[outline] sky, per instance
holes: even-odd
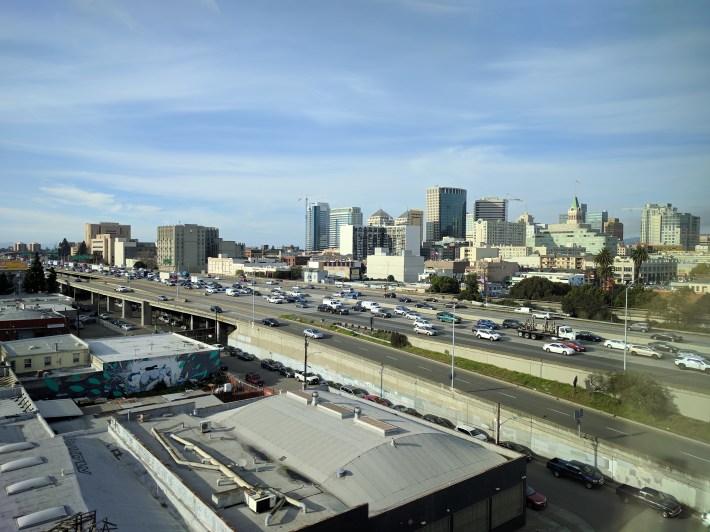
[[[640,206],[667,203],[701,218],[701,232],[710,233],[710,5],[707,1],[553,0],[340,0],[4,0],[0,16],[0,247],[19,241],[52,247],[63,239],[83,241],[85,223],[112,222],[132,225],[132,237],[155,242],[158,226],[187,223],[218,227],[222,238],[252,245],[305,245],[305,201],[328,202],[331,208],[360,206],[365,218],[381,208],[395,218],[409,208],[425,208],[425,189],[436,185],[466,188],[469,213],[476,198],[510,197],[509,219],[528,211],[540,223],[555,223],[576,196],[593,212],[604,210],[624,223],[627,238],[640,235]]]

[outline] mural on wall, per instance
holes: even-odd
[[[114,398],[141,392],[148,392],[180,385],[190,382],[200,382],[219,370],[220,361],[219,351],[188,353],[171,357],[147,358],[121,361],[104,365],[104,371],[77,374],[65,376],[49,376],[23,384],[33,400],[53,399],[63,397],[76,398],[83,397],[94,398],[101,397]]]
[[[104,389],[104,395],[109,398],[162,389],[183,385],[188,382],[196,382],[204,380],[210,374],[219,370],[220,360],[218,351],[183,354],[172,357],[147,358],[121,361],[105,364],[103,373]]]

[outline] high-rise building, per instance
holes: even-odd
[[[508,201],[509,200],[491,197],[486,197],[475,201],[473,211],[474,217],[474,221],[482,220],[491,221],[507,221],[508,207]]]
[[[394,223],[398,226],[403,225],[415,226],[419,228],[419,238],[420,244],[423,240],[423,232],[424,224],[423,220],[424,214],[422,209],[409,209],[396,218]]]
[[[319,251],[329,248],[330,211],[329,204],[319,202],[308,205],[306,219],[306,251]]]
[[[363,215],[360,207],[346,207],[342,208],[335,208],[330,210],[329,231],[329,247],[336,248],[340,246],[340,228],[346,225],[353,225],[360,226],[363,222]]]
[[[426,212],[425,231],[426,241],[437,241],[447,237],[465,239],[466,199],[466,189],[436,186],[426,190]]]
[[[585,223],[589,225],[591,229],[600,233],[604,233],[604,226],[608,219],[608,211],[600,211],[596,212],[585,212]]]
[[[641,232],[641,244],[679,248],[686,250],[693,250],[699,241],[700,225],[700,218],[689,213],[681,213],[669,203],[665,205],[648,204],[642,209]]]
[[[170,226],[159,226],[156,243],[157,264],[159,268],[174,271],[182,271],[199,272],[207,269],[207,257],[215,257],[220,253],[219,242],[219,229],[192,224],[182,224]]]
[[[525,222],[487,221],[479,218],[474,225],[473,238],[469,240],[477,246],[524,246],[526,242],[526,232],[527,228]]]
[[[367,218],[366,226],[390,226],[394,225],[394,221],[392,217],[387,213],[381,209],[380,209]]]
[[[619,241],[623,241],[624,231],[624,226],[622,222],[620,222],[619,218],[610,218],[606,223],[605,221],[603,232],[608,235],[616,237]]]

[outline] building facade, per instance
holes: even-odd
[[[306,251],[319,251],[329,248],[330,211],[329,203],[319,202],[308,205],[306,217]]]
[[[526,241],[526,225],[521,222],[493,221],[481,219],[477,219],[473,228],[473,238],[471,241],[477,246],[524,246]]]
[[[184,224],[169,226],[159,226],[156,244],[157,264],[160,269],[171,271],[182,271],[199,272],[207,269],[207,257],[216,257],[219,253],[219,230],[214,227],[208,227],[192,224]]]
[[[366,225],[371,226],[390,226],[394,225],[394,219],[388,213],[381,209],[372,214],[366,221]]]
[[[486,197],[475,201],[474,203],[473,216],[475,221],[481,220],[492,221],[507,221],[508,213],[508,201],[509,200],[491,197]]]
[[[409,209],[395,219],[395,225],[404,225],[415,226],[419,228],[419,242],[422,243],[424,236],[423,232],[424,226],[424,212],[420,209]]]
[[[398,255],[408,252],[414,255],[419,255],[419,241],[420,229],[414,226],[355,226],[351,225],[342,227],[341,232],[340,254],[352,256],[353,260],[364,260],[369,255],[373,255],[376,248],[386,249],[387,254]]]
[[[339,248],[340,244],[340,228],[346,225],[354,225],[359,226],[363,224],[363,215],[360,207],[346,207],[342,208],[335,208],[330,210],[329,231],[329,247]]]
[[[624,226],[622,222],[620,222],[619,218],[610,218],[604,225],[603,232],[608,235],[616,238],[620,241],[623,241],[624,237]]]
[[[116,265],[115,256],[115,239],[122,238],[127,240],[131,239],[131,225],[124,225],[114,222],[101,222],[97,224],[85,223],[85,234],[84,241],[87,247],[87,250],[90,255],[100,254],[103,258],[104,263],[111,265]]]
[[[426,204],[425,237],[426,241],[438,241],[445,237],[449,237],[461,239],[465,239],[466,203],[466,189],[436,186],[426,190]]]
[[[669,247],[692,251],[699,242],[700,226],[700,218],[689,213],[680,213],[671,203],[664,205],[648,204],[642,209],[641,230],[641,243],[656,247]]]

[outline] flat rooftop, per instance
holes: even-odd
[[[309,511],[305,514],[292,504],[286,504],[276,512],[270,523],[286,530],[295,530],[365,503],[369,505],[369,514],[374,515],[504,464],[508,460],[481,444],[391,410],[326,391],[321,390],[315,407],[310,393],[294,392],[226,405],[211,415],[175,410],[132,409],[130,418],[121,416],[117,422],[164,464],[194,493],[207,503],[244,484],[267,490],[271,488],[306,506]],[[222,519],[235,529],[251,531],[264,529],[263,515],[256,514],[242,503],[216,510]],[[221,471],[202,466],[206,457],[224,467]],[[357,406],[361,411],[359,418],[354,412]]]
[[[8,357],[22,357],[30,355],[37,355],[50,354],[56,352],[70,351],[79,349],[84,350],[88,350],[88,344],[73,334],[66,334],[62,335],[57,335],[9,341],[3,343],[3,349],[7,354]]]
[[[87,341],[91,354],[97,359],[104,363],[108,363],[139,358],[147,358],[169,356],[174,356],[202,351],[209,351],[217,349],[206,343],[197,341],[175,333],[167,334],[142,335],[119,337],[113,337],[101,339],[94,339]]]

